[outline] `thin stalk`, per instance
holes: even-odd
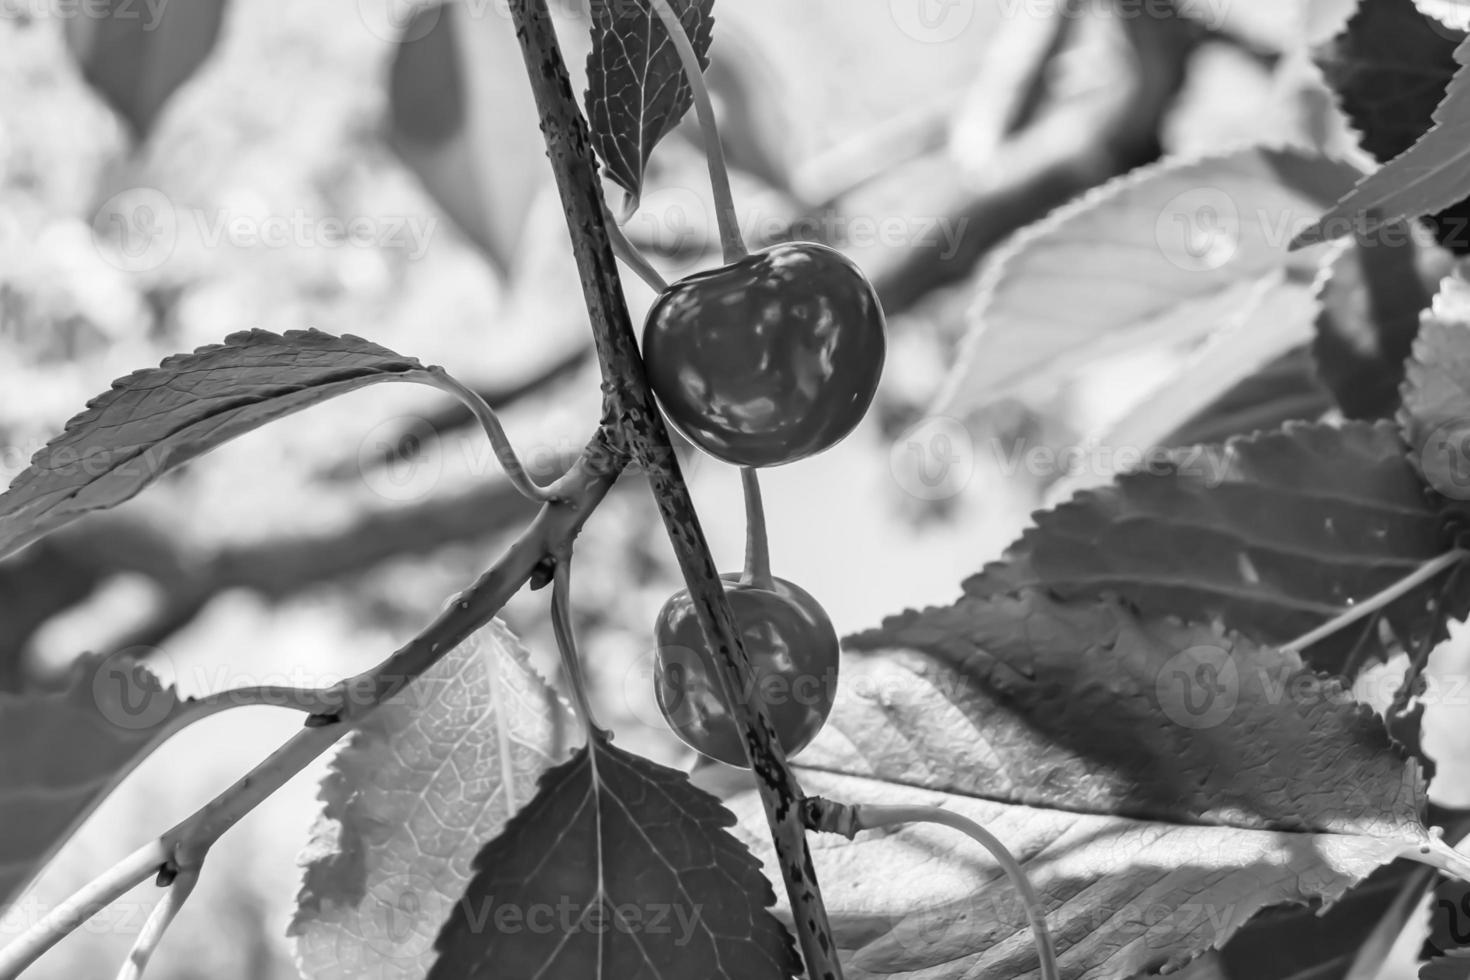
[[[459,398],[471,412],[483,428],[504,471],[514,487],[524,496],[535,502],[544,503],[555,498],[551,492],[534,481],[517,455],[496,413],[480,395],[451,376],[441,368],[435,367],[430,369],[435,386]]]
[[[668,287],[668,282],[652,265],[643,253],[630,241],[609,215],[606,219],[606,225],[613,250],[616,256],[633,270],[645,284],[658,293],[664,292]]]
[[[1460,549],[1455,549],[1430,560],[1410,574],[1387,588],[1350,607],[1320,626],[1284,645],[1281,649],[1298,652],[1332,635],[1359,620],[1376,612],[1466,558],[1470,553]]]
[[[587,692],[587,684],[582,668],[571,617],[570,551],[557,559],[553,575],[551,606],[551,617],[554,633],[564,668],[573,693],[576,709],[590,740],[606,737],[607,731],[597,725]]]
[[[183,871],[176,876],[163,897],[151,912],[118,975],[117,980],[141,980],[148,964],[170,926],[194,889],[199,877],[199,870]]]
[[[747,529],[744,580],[759,588],[768,589],[773,585],[769,553],[768,537],[761,491],[756,470],[750,467],[741,467],[741,474],[746,513]]]
[[[975,821],[943,808],[915,806],[881,806],[860,804],[852,806],[858,829],[871,829],[913,823],[934,823],[960,831],[985,847],[1010,878],[1022,898],[1025,912],[1032,929],[1043,980],[1056,980],[1059,976],[1055,953],[1045,920],[1043,905],[1024,870],[1000,840]]]
[[[678,16],[666,0],[651,0],[652,7],[669,34],[677,52],[692,93],[698,122],[706,142],[706,156],[725,263],[735,262],[748,254],[739,226],[725,158],[711,99],[704,80],[699,58]]]

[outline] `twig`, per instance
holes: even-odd
[[[1362,618],[1376,612],[1439,574],[1464,560],[1470,553],[1460,549],[1455,549],[1426,562],[1413,572],[1383,590],[1354,604],[1325,623],[1281,647],[1282,650],[1298,652],[1341,630]]]
[[[551,605],[551,621],[568,686],[572,690],[575,706],[590,741],[606,737],[606,731],[599,727],[587,694],[586,680],[583,673],[571,616],[570,577],[570,549],[565,555],[557,558],[553,578]]]
[[[756,685],[742,683],[752,673],[723,588],[644,371],[604,222],[605,207],[587,126],[579,110],[544,0],[511,0],[510,11],[521,46],[568,225],[603,372],[609,417],[614,420],[624,443],[649,480],[707,643],[713,651],[722,691],[746,737],[746,748],[772,833],[774,848],[811,980],[840,980],[842,973],[801,820],[801,789],[785,760]]]
[[[605,216],[605,225],[615,255],[632,269],[642,281],[657,293],[661,293],[668,288],[668,282],[652,265],[646,257],[626,236],[618,225],[609,216]]]
[[[154,840],[143,846],[105,873],[87,884],[70,898],[53,909],[0,951],[0,980],[14,980],[57,941],[77,928],[131,889],[162,870],[168,862],[169,853],[162,841]]]
[[[169,927],[192,892],[200,873],[195,869],[177,874],[162,898],[152,911],[118,975],[117,980],[141,980],[149,962]]]
[[[768,539],[762,495],[756,470],[750,467],[741,467],[741,473],[747,525],[746,550],[744,577],[759,588],[771,588],[772,578]]]
[[[1032,929],[1043,980],[1058,980],[1058,970],[1053,946],[1046,923],[1044,906],[1023,868],[1001,841],[978,823],[955,812],[938,807],[922,806],[891,806],[860,804],[843,804],[820,798],[806,800],[804,812],[809,825],[816,830],[840,834],[850,839],[858,832],[915,823],[932,823],[958,830],[985,847],[1010,879],[1020,895],[1027,919]]]
[[[573,469],[552,488],[557,500],[547,503],[508,551],[426,628],[377,667],[319,693],[332,712],[314,717],[301,731],[201,809],[94,880],[0,952],[0,980],[12,980],[51,946],[123,893],[165,868],[174,875],[198,870],[208,849],[231,827],[334,744],[379,705],[397,693],[492,618],[520,588],[540,574],[547,563],[574,538],[623,469],[627,458],[599,431]]]
[[[475,392],[440,368],[434,367],[429,370],[434,385],[459,398],[480,424],[491,444],[505,474],[515,488],[524,496],[533,501],[545,502],[551,499],[547,490],[536,483],[527,473],[495,411]]]
[[[682,65],[692,96],[699,125],[704,137],[706,156],[724,258],[727,263],[734,262],[748,254],[740,229],[723,148],[711,99],[703,78],[703,70],[698,56],[678,16],[666,0],[651,0],[652,8],[669,34]]]

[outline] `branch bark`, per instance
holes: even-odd
[[[814,980],[840,980],[842,975],[805,835],[799,784],[786,761],[755,684],[742,683],[752,672],[705,538],[644,371],[604,219],[606,210],[587,125],[580,112],[544,0],[511,0],[510,9],[526,65],[570,233],[603,374],[607,413],[637,464],[646,473],[707,642],[714,651],[724,693],[746,735],[747,757],[755,774],[809,975]]]

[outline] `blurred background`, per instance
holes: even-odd
[[[397,0],[0,0],[0,470],[7,482],[64,422],[115,377],[244,329],[351,332],[447,368],[499,407],[514,444],[543,481],[567,466],[598,420],[598,377],[567,240],[508,17],[500,0],[428,5]],[[1138,398],[1140,373],[1167,370],[1178,351],[1106,363],[1048,400],[951,421],[926,412],[956,352],[983,258],[1010,233],[1099,182],[1158,158],[1263,140],[1352,150],[1302,51],[1302,39],[1330,34],[1347,4],[1159,3],[1132,18],[1103,3],[1072,5],[1061,29],[1049,0],[743,0],[718,4],[711,73],[743,224],[751,245],[792,237],[823,239],[849,251],[874,279],[890,316],[890,361],[877,405],[855,435],[821,458],[768,472],[764,481],[775,571],[815,593],[844,634],[908,607],[951,601],[961,579],[998,554],[1066,473],[1016,463],[1028,445],[1064,446]],[[437,392],[379,385],[236,440],[114,511],[84,520],[0,565],[0,690],[47,688],[81,651],[129,651],[190,695],[249,684],[322,685],[381,660],[490,563],[532,511],[502,480],[482,436]],[[589,524],[577,547],[576,614],[599,713],[625,746],[678,766],[693,759],[665,730],[652,697],[650,626],[678,577],[645,485],[627,475]],[[150,970],[160,980],[296,977],[285,934],[324,762],[303,774],[215,847],[207,876]],[[0,923],[0,940],[232,781],[300,724],[291,713],[245,708],[200,724],[156,754],[95,814],[73,846]],[[699,133],[689,121],[655,153],[642,206],[625,230],[671,278],[718,263]],[[112,976],[151,906],[140,895],[103,913],[39,963],[36,978]],[[689,452],[685,466],[718,561],[739,567],[744,533],[737,471]],[[523,593],[503,613],[546,673],[557,672],[544,593]],[[589,44],[583,4],[551,3],[573,72],[582,72]],[[631,276],[624,284],[636,318],[653,295]]]

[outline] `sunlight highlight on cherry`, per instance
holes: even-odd
[[[645,325],[643,353],[651,385],[669,418],[690,440],[715,457],[739,466],[767,467],[796,461],[823,451],[847,436],[865,416],[881,376],[886,348],[884,315],[874,289],[856,265],[840,252],[813,242],[779,244],[716,269],[698,273],[672,284],[654,303]]]

